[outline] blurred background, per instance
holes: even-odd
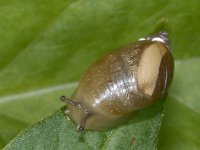
[[[199,75],[200,57],[200,25],[199,21],[200,15],[200,2],[197,0],[183,1],[175,0],[166,0],[154,2],[150,1],[122,0],[103,0],[99,1],[89,0],[17,0],[1,0],[0,3],[0,148],[4,146],[24,128],[33,124],[57,110],[63,105],[59,100],[60,95],[65,95],[70,96],[76,87],[81,75],[88,66],[113,49],[136,40],[149,34],[156,28],[156,24],[163,18],[166,18],[172,32],[170,34],[175,62],[175,75],[174,80],[165,108],[165,115],[159,138],[158,149],[165,150],[186,149],[200,149],[200,100],[200,80]]]

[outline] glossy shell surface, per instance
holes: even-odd
[[[174,63],[170,48],[166,40],[161,37],[164,33],[157,34],[159,35],[152,36],[124,46],[124,47],[115,50],[111,53],[99,60],[88,68],[88,69],[82,76],[78,87],[71,99],[75,102],[77,106],[72,105],[68,105],[68,116],[74,121],[76,125],[82,129],[101,130],[105,130],[116,126],[125,120],[127,115],[133,112],[146,107],[160,99],[167,93],[173,77]]]

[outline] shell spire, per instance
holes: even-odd
[[[171,43],[169,39],[168,34],[166,31],[161,31],[157,33],[149,36],[145,39],[153,41],[159,41],[165,43],[167,47],[170,51],[172,51],[171,47]]]

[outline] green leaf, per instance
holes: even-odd
[[[176,69],[174,81],[169,97],[169,99],[165,107],[165,114],[164,121],[163,125],[161,129],[159,145],[159,149],[164,150],[178,149],[185,150],[192,149],[196,150],[200,148],[200,143],[199,138],[200,132],[199,128],[200,124],[200,105],[199,101],[200,95],[199,89],[200,90],[199,70],[200,62],[200,58],[196,58],[194,59],[179,61],[176,64]]]
[[[47,117],[52,111],[56,111],[56,110],[63,105],[60,103],[58,98],[61,94],[65,93],[70,96],[72,92],[77,85],[77,83],[72,83],[70,84],[55,86],[43,89],[33,90],[29,92],[3,97],[0,100],[0,119],[1,117],[0,126],[0,143],[3,147],[6,144],[13,138],[24,128],[40,120],[46,116]]]
[[[64,110],[60,110],[46,119],[29,128],[25,130],[6,146],[5,149],[25,150],[28,149],[81,149],[79,150],[88,149],[141,149],[151,149],[156,149],[157,138],[157,134],[160,127],[162,115],[160,112],[161,111],[163,102],[155,105],[144,110],[137,112],[131,122],[112,130],[104,132],[87,131],[82,135],[77,131],[75,126],[64,114]]]
[[[50,113],[59,109],[62,105],[58,100],[59,96],[64,94],[70,97],[77,84],[72,87],[68,86],[71,83],[78,82],[80,76],[88,66],[111,50],[138,39],[148,34],[155,28],[155,24],[162,18],[167,18],[169,23],[172,28],[172,41],[175,58],[180,60],[176,67],[175,77],[173,87],[169,96],[165,111],[166,115],[160,136],[159,149],[177,149],[177,147],[194,147],[199,150],[199,142],[196,140],[199,134],[197,127],[199,126],[199,111],[198,93],[199,89],[198,70],[190,70],[192,65],[196,68],[198,63],[194,63],[188,64],[187,73],[184,65],[193,61],[193,57],[200,57],[200,51],[198,50],[200,32],[198,19],[200,16],[198,1],[192,0],[188,2],[172,0],[166,1],[158,1],[154,2],[150,1],[122,0],[103,0],[99,1],[89,0],[85,1],[81,0],[53,0],[49,1],[45,0],[41,1],[27,0],[9,0],[0,2],[0,90],[0,148],[2,147],[20,131],[25,127],[29,126],[45,117]],[[188,74],[187,78],[180,73],[184,73]],[[180,132],[181,127],[187,132]],[[121,143],[120,138],[114,138]],[[136,145],[141,142],[136,141]],[[47,93],[43,91],[47,89]]]
[[[18,132],[27,126],[27,123],[22,121],[16,120],[15,118],[11,118],[3,115],[0,115],[1,120],[0,125],[0,134],[1,132],[0,141],[0,145],[5,145],[5,143],[8,143],[12,138],[18,134]]]

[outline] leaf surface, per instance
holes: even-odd
[[[113,49],[136,40],[145,36],[153,30],[160,19],[167,18],[172,29],[172,46],[175,59],[180,61],[176,63],[176,68],[174,83],[169,95],[165,111],[166,115],[160,136],[159,145],[159,149],[167,149],[170,144],[170,149],[176,149],[181,146],[188,148],[192,146],[197,149],[200,147],[197,138],[199,134],[197,127],[199,124],[199,84],[198,71],[200,51],[199,49],[200,33],[199,27],[200,7],[198,0],[191,0],[190,2],[173,0],[152,2],[131,0],[107,0],[97,1],[89,0],[85,1],[81,0],[53,0],[49,1],[45,0],[41,1],[25,0],[8,0],[0,2],[0,91],[0,148],[4,146],[18,133],[23,129],[44,118],[62,106],[58,99],[60,95],[70,96],[76,87],[81,75],[87,67],[99,58],[108,53]],[[152,141],[149,141],[149,148],[155,147],[158,132],[160,125],[162,113],[162,104],[157,104],[157,108],[152,108],[154,112],[151,117],[151,125],[156,122],[155,130],[147,128],[149,134],[146,138],[152,137]],[[99,147],[106,148],[110,144],[114,145],[120,149],[124,141],[118,138],[118,133],[116,137],[101,143]],[[130,148],[137,147],[139,143],[146,142],[147,139],[143,139],[143,134],[139,139],[139,133],[137,133],[136,143],[130,146]],[[112,131],[99,135],[99,141],[107,139]],[[142,116],[148,115],[149,110],[145,110],[144,115],[140,115],[132,120],[138,123],[137,118]],[[135,130],[137,126],[130,135],[126,142],[130,144],[130,137],[136,134]],[[60,111],[52,116],[59,115],[61,120],[65,120]],[[52,119],[51,117],[41,122],[46,123]],[[181,132],[181,128],[189,132]],[[39,124],[35,126],[39,131]],[[22,132],[19,136],[25,136]],[[126,132],[130,131],[125,128]],[[66,124],[70,124],[67,120]]]

